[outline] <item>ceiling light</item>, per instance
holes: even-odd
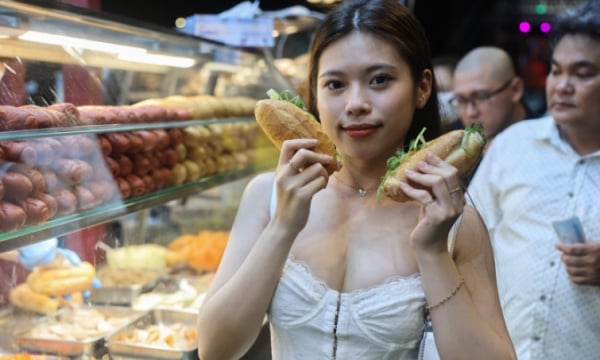
[[[183,68],[187,68],[191,67],[195,64],[195,60],[193,58],[172,56],[166,55],[143,53],[138,53],[126,52],[118,55],[118,58],[121,60],[158,65],[162,65]]]
[[[119,45],[114,43],[97,41],[63,35],[59,35],[35,31],[28,31],[18,36],[20,40],[63,46],[78,48],[89,50],[113,53],[138,52],[138,53],[147,51],[145,49],[138,47]]]

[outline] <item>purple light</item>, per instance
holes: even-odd
[[[523,21],[519,23],[519,28],[520,32],[524,33],[528,33],[531,29],[531,27],[530,23],[526,21]]]
[[[546,22],[542,22],[540,25],[540,30],[544,33],[549,33],[551,31],[551,27],[550,23]]]

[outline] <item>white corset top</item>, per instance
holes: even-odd
[[[363,359],[416,359],[418,351],[419,342],[423,335],[425,298],[419,274],[393,278],[381,284],[367,289],[341,293],[328,287],[325,283],[316,278],[305,265],[294,260],[290,257],[286,262],[280,281],[274,294],[269,312],[273,356],[273,360],[310,359]]]

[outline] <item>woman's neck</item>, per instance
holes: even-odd
[[[376,191],[382,178],[385,174],[386,168],[382,166],[373,166],[373,164],[344,163],[339,171],[333,174],[337,181],[346,186],[353,188],[363,197],[368,193]]]

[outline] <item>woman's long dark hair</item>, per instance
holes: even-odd
[[[432,69],[431,53],[429,43],[422,25],[410,10],[395,0],[345,0],[334,10],[328,15],[317,31],[311,46],[309,66],[309,79],[308,110],[318,117],[316,98],[316,88],[318,72],[318,62],[324,50],[334,42],[354,31],[372,35],[390,43],[396,48],[400,56],[408,63],[414,84],[418,84],[425,69]],[[424,137],[428,140],[441,135],[441,124],[435,80],[432,74],[432,92],[425,106],[421,109],[416,109],[411,125],[405,139],[405,145],[412,139],[416,137],[423,127],[428,127]]]

